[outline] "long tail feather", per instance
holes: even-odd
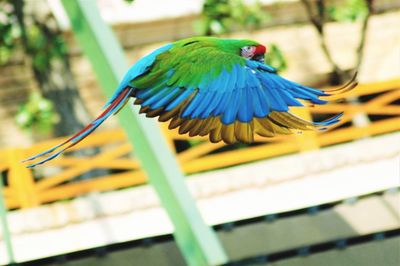
[[[110,116],[118,112],[126,103],[134,88],[129,88],[127,87],[119,96],[115,98],[99,116],[93,121],[80,131],[65,141],[45,151],[33,156],[22,161],[24,162],[31,161],[41,157],[49,155],[49,156],[39,161],[34,163],[27,166],[28,168],[32,168],[36,166],[44,163],[53,159],[65,151],[74,146],[84,139],[98,127]]]

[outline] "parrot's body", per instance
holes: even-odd
[[[142,113],[149,117],[159,117],[160,121],[170,121],[169,128],[179,128],[179,134],[187,133],[191,136],[203,136],[208,135],[211,142],[223,141],[227,143],[241,142],[252,143],[255,134],[270,138],[278,134],[290,134],[293,129],[304,130],[328,126],[337,123],[340,115],[323,122],[316,123],[304,120],[288,112],[288,106],[303,106],[297,99],[307,100],[313,104],[326,104],[318,97],[331,95],[323,91],[303,86],[285,79],[276,74],[276,70],[262,62],[266,48],[254,41],[244,40],[221,39],[213,37],[194,37],[168,44],[154,51],[141,59],[129,69],[114,94],[108,101],[102,114],[90,124],[78,133],[59,145],[42,153],[27,159],[31,160],[53,153],[44,159],[28,167],[33,167],[52,159],[67,149],[75,145],[96,129],[103,121],[123,107],[130,97],[136,97],[135,104],[140,104]],[[352,80],[339,91],[352,89],[356,83]]]

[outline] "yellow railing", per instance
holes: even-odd
[[[36,206],[43,203],[72,198],[93,191],[104,191],[118,189],[146,183],[147,179],[137,160],[131,156],[132,148],[121,129],[112,131],[95,133],[72,150],[79,150],[96,147],[101,147],[101,152],[93,156],[87,157],[81,157],[65,155],[33,170],[26,169],[20,160],[59,143],[63,138],[54,139],[25,148],[13,148],[0,151],[0,173],[7,177],[7,181],[4,193],[8,208],[23,208]],[[318,116],[345,112],[341,122],[326,132],[308,132],[286,136],[282,136],[271,139],[261,138],[256,138],[257,144],[242,148],[231,149],[222,143],[213,144],[200,137],[190,138],[191,141],[198,140],[197,144],[176,154],[183,170],[187,174],[215,169],[301,151],[309,150],[366,137],[400,130],[400,79],[390,81],[360,85],[356,89],[338,97],[331,96],[330,100],[356,96],[370,99],[354,106],[346,102],[330,104],[313,108],[293,110],[300,115],[307,116],[314,115]],[[189,140],[188,136],[179,134],[175,131],[169,131],[166,124],[161,124],[168,142],[173,149],[175,140]],[[111,169],[112,173],[94,178],[83,180],[76,178],[94,169]],[[375,120],[364,126],[360,127],[353,125],[352,120],[359,114],[374,116]]]

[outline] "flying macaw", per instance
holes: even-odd
[[[128,101],[130,97],[136,98],[134,103],[141,105],[140,113],[145,113],[147,117],[157,117],[160,122],[170,121],[169,129],[179,128],[179,134],[189,133],[189,136],[208,136],[212,143],[223,141],[228,144],[237,142],[252,143],[256,134],[265,137],[272,137],[278,134],[290,134],[294,130],[304,130],[324,128],[339,122],[340,114],[322,122],[307,121],[289,112],[289,106],[303,106],[298,98],[315,104],[324,104],[328,102],[318,98],[349,90],[356,86],[354,78],[340,89],[328,91],[323,91],[298,84],[279,76],[274,68],[264,63],[265,46],[251,40],[224,39],[213,37],[192,37],[165,45],[142,58],[129,69],[112,96],[104,106],[104,111],[92,122],[80,131],[62,143],[24,161],[30,161],[47,155],[44,159],[27,166],[31,168],[51,160],[84,139],[113,114],[117,113]]]

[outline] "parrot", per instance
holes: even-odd
[[[290,112],[289,107],[302,106],[306,103],[321,105],[328,102],[319,97],[346,92],[356,86],[355,76],[340,88],[323,90],[301,85],[278,75],[277,70],[263,61],[268,48],[254,40],[198,36],[175,41],[164,45],[138,60],[127,72],[113,94],[104,105],[102,113],[94,120],[80,131],[60,144],[34,156],[27,158],[24,162],[42,158],[26,167],[31,168],[53,159],[70,148],[76,145],[88,136],[108,118],[119,111],[133,96],[135,105],[140,105],[140,112],[151,118],[156,117],[162,122],[169,122],[169,129],[178,128],[179,134],[187,134],[191,137],[196,136],[207,136],[213,144],[222,141],[228,144],[239,143],[253,143],[255,134],[267,138],[283,134],[290,134],[296,131],[325,129],[339,122],[342,113],[320,122],[307,121]]]

